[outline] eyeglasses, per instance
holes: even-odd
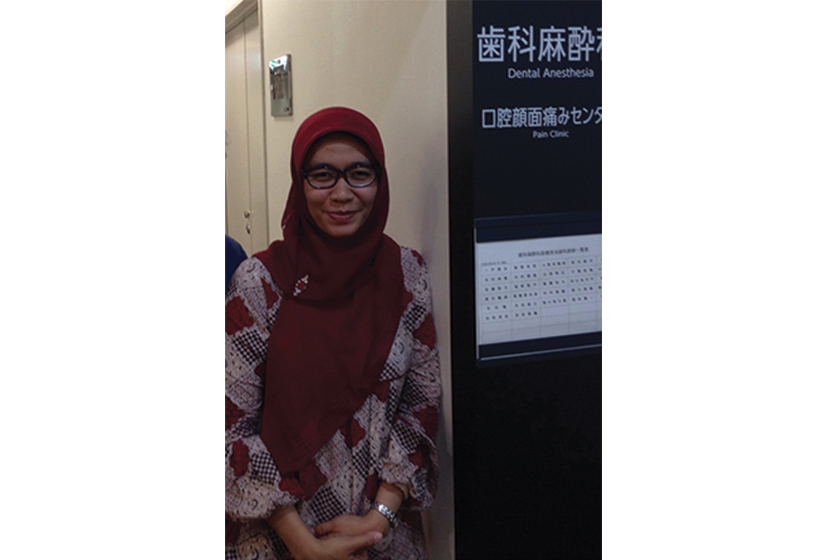
[[[337,183],[339,176],[343,176],[348,185],[354,188],[359,188],[366,187],[372,184],[377,180],[380,170],[376,167],[363,164],[355,164],[343,170],[325,164],[317,167],[306,170],[301,170],[302,176],[310,185],[314,189],[328,189],[333,187]]]

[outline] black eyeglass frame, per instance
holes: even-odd
[[[300,168],[302,179],[314,189],[319,190],[324,190],[333,188],[338,183],[339,177],[343,176],[346,183],[352,188],[365,188],[376,182],[379,178],[381,171],[380,167],[375,165],[369,165],[358,163],[350,166],[342,170],[328,164],[319,165],[308,169]],[[335,178],[335,182],[328,186],[314,186],[308,177],[308,174],[314,171],[324,169],[331,170],[337,173]],[[373,178],[369,183],[362,185],[353,185],[348,178],[347,172],[359,168],[364,168],[373,170],[374,174]]]

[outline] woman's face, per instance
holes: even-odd
[[[333,188],[315,189],[304,179],[304,190],[309,212],[318,227],[327,234],[334,237],[345,237],[353,235],[365,222],[371,213],[378,188],[378,179],[368,186],[359,188],[350,187],[342,174]],[[367,146],[356,138],[341,134],[336,134],[324,138],[315,143],[303,165],[304,170],[326,164],[343,171],[355,164],[373,165],[374,161]]]

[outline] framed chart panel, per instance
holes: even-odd
[[[601,348],[602,261],[600,219],[594,214],[576,214],[567,216],[537,216],[525,218],[490,219],[478,220],[475,236],[476,304],[476,358],[480,364],[489,364],[521,358],[548,357],[571,351],[578,352]]]

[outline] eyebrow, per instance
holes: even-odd
[[[330,163],[326,162],[311,162],[309,165],[304,167],[304,169],[311,169],[324,166],[329,166],[338,169],[338,168]],[[372,167],[374,166],[373,162],[367,160],[351,162],[347,168],[359,165],[363,165]]]

